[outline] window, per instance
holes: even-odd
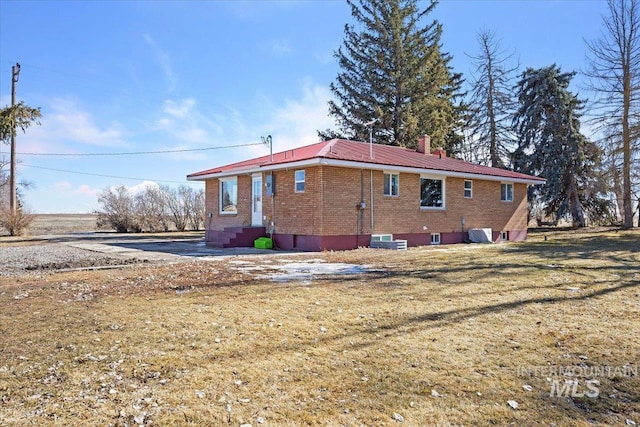
[[[295,171],[295,192],[297,193],[301,193],[305,192],[305,182],[306,178],[305,174],[305,170],[297,170],[299,171]]]
[[[513,184],[511,183],[502,183],[501,186],[501,201],[512,202],[513,200]]]
[[[221,178],[220,181],[220,206],[219,206],[221,214],[233,214],[237,213],[237,177],[232,177],[230,178]]]
[[[507,231],[501,231],[500,235],[501,241],[508,241],[509,239],[509,232]]]
[[[421,178],[420,182],[421,184],[421,202],[420,206],[423,208],[438,208],[442,209],[445,207],[444,198],[444,181],[440,179]]]
[[[399,174],[395,173],[384,173],[384,196],[399,196]]]
[[[473,182],[470,180],[465,180],[464,183],[464,198],[472,198],[473,188]]]
[[[391,241],[393,240],[393,236],[390,234],[381,234],[375,235],[375,234],[371,236],[371,241]]]
[[[432,233],[430,237],[431,239],[431,244],[434,245],[439,245],[440,243],[440,233]]]

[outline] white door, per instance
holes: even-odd
[[[257,175],[252,177],[252,226],[263,226],[262,215],[262,179],[261,175]]]

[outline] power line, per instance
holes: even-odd
[[[146,178],[140,178],[117,176],[109,175],[83,172],[52,168],[30,165],[24,163],[20,165],[32,168],[53,171],[58,172],[75,174],[102,177],[118,179],[122,179],[138,181],[151,181],[167,183],[181,184],[190,183],[189,181],[178,181],[162,180]]]
[[[242,147],[247,146],[262,145],[262,143],[248,143],[244,144],[241,144],[222,146],[191,149],[169,150],[153,151],[127,152],[103,153],[41,153],[23,152],[15,153],[21,155],[44,156],[78,156],[76,157],[85,156],[110,156],[133,155],[163,154],[174,153],[194,152],[199,151],[204,151],[228,148]]]

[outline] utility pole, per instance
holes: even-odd
[[[11,136],[10,173],[10,210],[12,215],[16,214],[17,201],[16,182],[16,119],[14,116],[13,121],[13,127]],[[18,82],[20,69],[20,64],[16,62],[16,66],[12,66],[12,81],[11,104],[12,110],[14,109],[16,102],[16,83]]]

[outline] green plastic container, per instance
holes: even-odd
[[[265,237],[260,237],[254,241],[254,247],[260,249],[272,249],[273,247],[273,242],[271,238]]]

